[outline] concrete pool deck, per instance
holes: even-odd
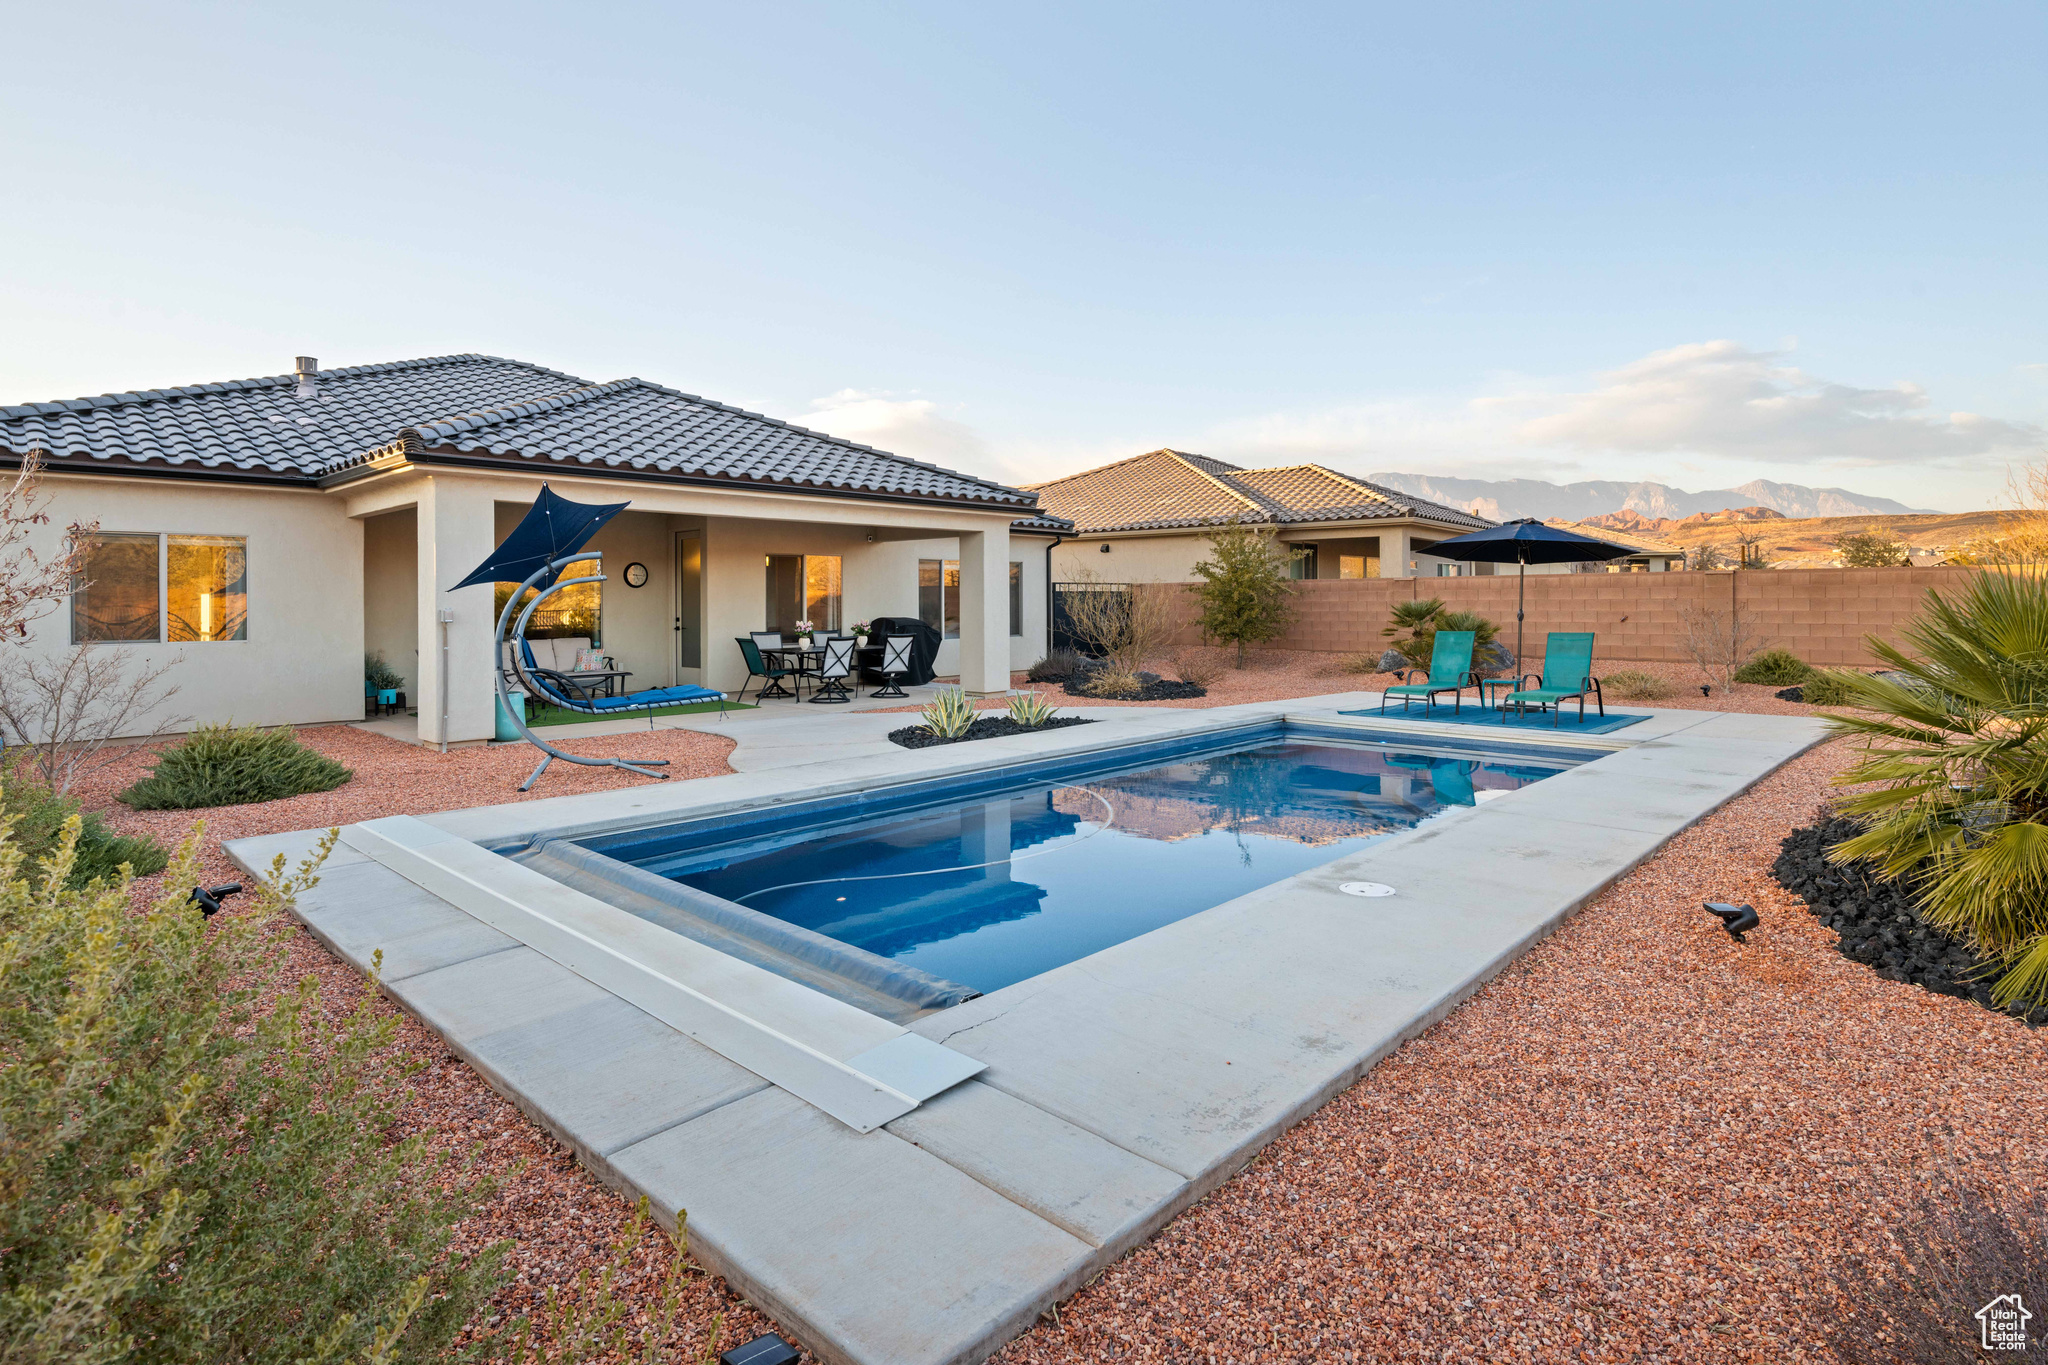
[[[356,848],[342,847],[296,910],[322,942],[362,969],[383,949],[383,988],[613,1186],[649,1198],[666,1219],[687,1208],[693,1251],[827,1361],[915,1364],[980,1360],[1245,1164],[1263,1146],[1445,1013],[1665,841],[1821,739],[1821,725],[1806,718],[1631,708],[1651,718],[1581,745],[1598,759],[1497,799],[1445,814],[1362,851],[910,1025],[909,1031],[987,1068],[864,1134]],[[1284,719],[1470,745],[1475,728],[1371,717],[1339,722],[1334,711],[1377,704],[1377,694],[1350,694],[1221,708],[1091,708],[1102,724],[910,752],[881,738],[905,716],[811,716],[728,722],[725,731],[767,763],[729,776],[446,813],[424,823],[460,841],[501,846],[541,834],[611,830],[980,771],[991,766]],[[250,872],[311,847],[319,831],[236,841],[228,852]],[[1362,900],[1337,889],[1355,879],[1391,884],[1395,897]],[[1513,746],[1573,744],[1568,722],[1559,735],[1516,734]],[[857,1028],[841,1050],[857,1058],[877,1036]]]

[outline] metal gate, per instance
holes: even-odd
[[[1050,644],[1053,651],[1068,650],[1092,657],[1098,653],[1099,647],[1076,632],[1070,604],[1078,594],[1113,594],[1115,601],[1108,606],[1111,611],[1128,612],[1130,602],[1130,585],[1124,583],[1070,582],[1052,584],[1050,620]]]

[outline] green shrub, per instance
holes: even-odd
[[[1788,650],[1770,649],[1759,654],[1733,673],[1734,682],[1778,687],[1784,687],[1802,684],[1816,672],[1813,668]]]
[[[146,835],[122,836],[111,831],[96,813],[80,813],[76,799],[55,795],[35,780],[28,762],[9,763],[0,786],[0,813],[13,818],[13,839],[20,849],[25,864],[32,867],[50,858],[57,850],[67,820],[78,815],[81,825],[68,884],[77,889],[96,877],[113,881],[123,863],[129,864],[134,875],[145,876],[164,870],[169,854],[157,840]]]
[[[0,1248],[0,1360],[67,1365],[176,1365],[215,1360],[247,1365],[441,1360],[502,1281],[502,1248],[458,1251],[454,1233],[489,1191],[466,1164],[435,1154],[425,1134],[399,1135],[413,1061],[391,1050],[399,1020],[367,983],[353,1011],[325,1009],[315,977],[291,974],[277,920],[287,897],[312,884],[320,853],[287,878],[280,856],[252,911],[202,919],[185,897],[200,875],[201,826],[179,845],[159,900],[138,915],[125,879],[68,890],[80,820],[67,821],[49,871],[31,876],[20,844],[0,830]]]
[[[940,690],[931,702],[922,709],[921,718],[928,732],[941,739],[956,739],[966,734],[977,717],[972,702],[961,688],[948,688]]]
[[[1663,678],[1641,670],[1620,670],[1601,678],[1604,695],[1631,701],[1648,701],[1666,699],[1674,695],[1676,688]]]
[[[1083,656],[1073,650],[1056,649],[1032,664],[1026,674],[1028,680],[1034,682],[1062,682],[1073,676],[1083,662]]]
[[[385,659],[381,652],[367,652],[365,658],[365,678],[367,686],[382,690],[395,690],[404,687],[404,678]]]
[[[1820,706],[1845,706],[1855,704],[1850,678],[1857,675],[1823,671],[1816,671],[1798,685],[1801,690],[1801,700],[1806,704]]]
[[[223,724],[196,729],[186,741],[163,752],[149,775],[119,794],[118,799],[137,809],[192,809],[267,801],[334,789],[353,777],[351,769],[301,744],[289,727],[272,730]]]
[[[1193,589],[1200,604],[1199,624],[1205,638],[1235,648],[1236,668],[1244,667],[1246,647],[1282,636],[1291,620],[1293,586],[1289,576],[1289,553],[1272,531],[1234,522],[1207,533],[1210,555],[1192,568],[1203,581]],[[1122,660],[1132,672],[1146,661],[1141,656]]]
[[[2048,1004],[2048,581],[2034,575],[1987,572],[1974,575],[1953,599],[1930,591],[1926,608],[1900,633],[1912,653],[1870,636],[1869,649],[1890,667],[1886,674],[1835,673],[1860,713],[1832,713],[1834,731],[1866,740],[1861,757],[1836,777],[1838,784],[1859,788],[1840,802],[1843,813],[1866,820],[1867,831],[1829,850],[1835,860],[1870,859],[1884,875],[1913,881],[1929,924],[1962,938],[2004,972],[1991,991],[1995,1004]]]

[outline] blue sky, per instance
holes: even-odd
[[[2048,447],[2048,288],[2042,261],[2048,11],[2037,5],[1863,5],[1831,6],[582,6],[34,6],[10,17],[0,159],[12,191],[0,232],[0,403],[280,372],[301,352],[331,366],[466,350],[518,356],[598,380],[638,375],[906,453],[1022,482],[1169,444],[1241,461],[1545,478],[1649,478],[1704,489],[1760,477],[1852,488],[1941,509],[1995,502],[2007,467]]]

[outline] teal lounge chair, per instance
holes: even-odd
[[[1574,698],[1579,700],[1579,720],[1583,723],[1586,698],[1589,692],[1595,698],[1599,715],[1604,718],[1604,698],[1599,680],[1591,675],[1595,634],[1591,632],[1552,632],[1547,636],[1543,673],[1523,675],[1520,688],[1506,694],[1502,704],[1502,722],[1506,724],[1508,704],[1514,704],[1520,712],[1531,702],[1553,711],[1553,727],[1557,725],[1562,701]],[[1526,687],[1533,678],[1541,684],[1537,688]]]
[[[1461,711],[1463,686],[1478,686],[1477,675],[1472,671],[1475,631],[1437,631],[1434,637],[1428,680],[1422,683],[1411,683],[1406,681],[1421,670],[1402,671],[1403,683],[1383,689],[1380,710],[1383,715],[1388,697],[1401,697],[1405,713],[1411,698],[1419,696],[1425,699],[1426,710],[1434,705],[1434,696],[1446,691],[1454,692],[1454,712]]]

